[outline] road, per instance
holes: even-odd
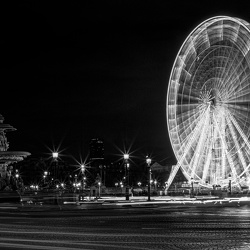
[[[179,249],[250,249],[250,206],[243,206],[241,207],[225,207],[203,208],[191,207],[187,208],[161,207],[89,210],[47,211],[18,211],[13,209],[0,211],[0,249],[46,249],[51,250],[60,249],[65,250],[86,249],[91,250],[95,249],[108,250],[116,249],[123,250],[134,250],[168,249],[172,250]]]

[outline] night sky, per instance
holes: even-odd
[[[242,18],[250,23],[250,9],[247,3],[238,5],[237,1],[227,1],[227,5],[223,4],[218,5],[217,1],[205,1],[182,1],[133,1],[104,1],[24,1],[12,2],[8,5],[1,3],[1,106],[0,113],[5,117],[5,121],[18,130],[7,134],[11,150],[28,151],[32,154],[44,154],[58,147],[66,155],[72,155],[77,158],[87,154],[89,139],[99,137],[105,141],[105,155],[120,154],[119,149],[130,148],[138,158],[149,154],[158,161],[166,159],[171,162],[175,161],[168,137],[166,118],[166,99],[168,82],[174,61],[180,47],[190,32],[200,23],[210,17],[218,15],[228,15]]]

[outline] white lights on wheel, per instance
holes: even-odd
[[[169,187],[175,174],[180,166],[188,181],[192,178],[204,186],[210,186],[216,184],[223,186],[228,185],[228,175],[232,174],[232,184],[237,185],[241,177],[249,178],[250,168],[250,45],[250,25],[242,19],[225,16],[217,16],[203,22],[195,28],[185,40],[178,53],[172,69],[168,87],[166,111],[168,131],[172,147],[178,162],[168,181]]]

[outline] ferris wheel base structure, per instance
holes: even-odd
[[[201,23],[189,34],[179,50],[172,69],[168,87],[166,109],[168,131],[172,147],[178,164],[173,167],[168,182],[168,189],[180,167],[188,181],[198,183],[202,186],[210,188],[215,185],[225,187],[229,185],[241,187],[250,185],[250,65],[250,24],[242,19],[228,16],[217,16],[208,19]]]

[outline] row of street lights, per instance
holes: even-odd
[[[128,163],[129,158],[129,154],[125,153],[127,154],[124,154],[125,171],[125,179],[126,189],[125,194],[126,200],[129,200],[129,161]],[[152,200],[151,199],[150,195],[151,191],[151,164],[152,160],[147,155],[146,159],[146,163],[148,168],[148,201]]]
[[[129,154],[127,153],[124,154],[125,172],[125,185],[126,189],[125,194],[126,200],[129,200],[129,165],[130,167],[129,160]],[[148,199],[150,202],[150,195],[151,189],[150,191],[151,183],[151,161],[152,161],[147,155],[146,160],[146,161],[148,169]],[[86,178],[85,173],[86,168],[84,164],[82,164],[81,167],[82,177],[83,175],[82,182],[82,187],[84,190]],[[57,170],[58,156],[58,152],[54,152],[53,151],[52,156],[56,164],[55,169],[55,178],[57,178]],[[44,178],[46,178],[46,175],[44,175]]]

